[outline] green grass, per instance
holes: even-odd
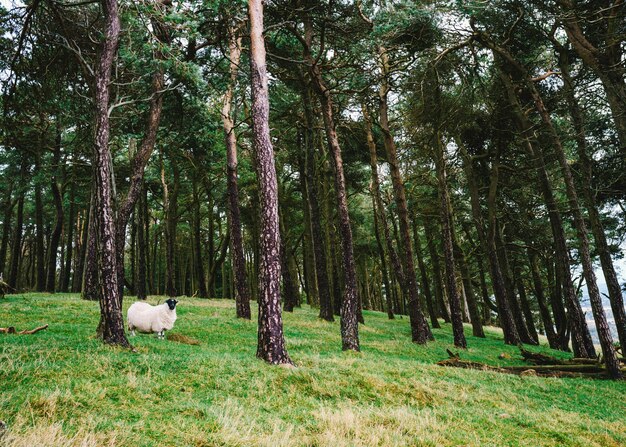
[[[29,446],[370,446],[622,446],[626,445],[626,382],[524,377],[488,372],[439,367],[433,363],[447,357],[446,348],[453,349],[450,326],[434,331],[436,341],[422,347],[411,343],[407,318],[389,321],[383,313],[364,312],[366,325],[360,327],[362,353],[341,352],[338,324],[319,321],[315,309],[303,308],[284,316],[287,347],[297,369],[269,366],[255,358],[257,323],[235,319],[233,302],[181,298],[174,332],[200,340],[198,347],[143,335],[131,339],[138,353],[107,347],[93,337],[99,314],[98,303],[84,302],[74,295],[11,295],[0,302],[0,326],[15,326],[18,331],[49,323],[49,329],[33,335],[0,335],[0,418],[10,426],[0,445]],[[522,364],[516,348],[503,345],[500,332],[492,328],[485,339],[468,338],[469,349],[461,353],[462,358],[492,364]],[[511,355],[510,359],[498,360],[501,353]],[[127,297],[125,307],[134,300]]]

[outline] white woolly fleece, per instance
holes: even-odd
[[[127,314],[127,323],[130,330],[132,331],[136,329],[140,332],[147,333],[159,333],[165,330],[171,330],[177,318],[176,309],[170,310],[167,303],[154,306],[144,302],[135,302],[129,308]]]

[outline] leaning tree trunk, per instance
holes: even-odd
[[[534,127],[523,112],[510,77],[506,73],[501,72],[501,77],[518,126],[522,134],[524,147],[532,161],[539,181],[539,186],[546,204],[555,246],[555,253],[558,276],[561,280],[568,312],[567,316],[571,333],[575,357],[595,357],[595,350],[587,324],[571,278],[569,254],[562,220],[546,168],[543,152],[537,145],[533,138],[534,132]],[[562,339],[566,338],[563,332]],[[564,344],[563,349],[568,348]]]
[[[418,265],[419,270],[422,283],[422,289],[424,292],[425,299],[429,316],[431,320],[431,326],[434,328],[442,328],[437,318],[437,315],[430,286],[430,282],[428,276],[426,266],[423,255],[418,229],[418,225],[416,219],[413,222],[413,238]]]
[[[435,144],[435,162],[438,184],[443,245],[446,281],[454,339],[454,343],[456,347],[467,348],[467,344],[463,329],[463,325],[461,304],[456,282],[456,270],[454,256],[452,226],[452,220],[450,210],[450,202],[447,185],[444,149],[441,139],[441,135],[438,134]]]
[[[573,216],[579,244],[578,248],[593,314],[600,343],[607,368],[611,377],[618,378],[622,375],[616,352],[613,345],[612,337],[597,284],[590,253],[590,247],[586,225],[580,206],[572,174],[560,139],[554,127],[549,113],[538,90],[531,81],[526,83],[528,86],[537,110],[548,131],[551,140],[554,153],[559,162],[564,180],[570,209]]]
[[[533,251],[529,244],[527,251],[532,279],[533,280],[534,292],[537,299],[544,328],[550,347],[554,349],[559,349],[561,348],[548,307],[546,301],[543,284],[542,282],[536,255]]]
[[[260,249],[259,296],[258,337],[257,356],[271,364],[293,364],[285,347],[281,309],[280,283],[281,273],[280,244],[277,179],[273,149],[270,136],[269,117],[268,77],[267,73],[265,45],[263,35],[263,0],[248,0],[248,6],[250,25],[250,61],[252,104],[251,112],[253,135],[253,145],[256,158],[256,166],[260,207]]]
[[[250,294],[247,282],[239,202],[237,170],[238,165],[237,154],[237,143],[231,107],[233,95],[237,80],[237,75],[241,52],[241,37],[236,36],[239,28],[230,27],[229,32],[230,72],[230,82],[223,99],[222,115],[227,154],[227,180],[228,214],[231,236],[231,255],[234,280],[234,286],[237,318],[251,319]]]
[[[564,81],[563,88],[575,131],[575,138],[583,179],[581,183],[583,195],[588,213],[596,247],[607,286],[609,298],[617,330],[618,338],[621,346],[626,350],[626,311],[621,289],[610,253],[604,229],[601,220],[592,186],[593,173],[592,161],[587,152],[585,129],[583,114],[575,94],[573,80],[570,73],[567,50],[560,46],[557,50],[559,54],[559,67]]]
[[[96,127],[94,155],[95,175],[95,219],[98,232],[98,248],[97,253],[98,261],[99,283],[98,293],[101,312],[101,323],[99,333],[106,343],[128,347],[130,346],[125,334],[121,309],[116,262],[116,243],[115,224],[112,203],[113,199],[111,154],[109,146],[109,87],[111,83],[111,74],[119,42],[120,26],[117,0],[102,0],[105,24],[104,33],[104,41],[100,51],[95,80],[95,115]]]

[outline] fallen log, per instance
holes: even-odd
[[[525,361],[537,365],[562,365],[567,363],[562,360],[556,358],[545,354],[532,352],[525,349],[520,345],[519,348],[521,354]]]
[[[46,324],[45,325],[29,330],[23,330],[17,333],[15,327],[12,326],[7,328],[0,328],[0,333],[12,334],[23,335],[29,335],[34,334],[42,330],[48,329],[46,328],[50,325]]]

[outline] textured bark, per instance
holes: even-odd
[[[521,308],[523,313],[525,322],[530,335],[533,339],[537,341],[537,345],[539,339],[534,322],[534,320],[526,292],[524,283],[519,271],[514,270],[514,278],[520,301]]]
[[[305,145],[306,155],[305,160],[306,190],[307,194],[306,199],[309,212],[311,226],[311,242],[314,252],[315,270],[320,308],[319,318],[332,322],[334,318],[333,305],[330,289],[325,248],[323,244],[324,236],[322,229],[321,213],[318,198],[318,189],[315,172],[314,117],[312,107],[312,94],[306,87],[302,95],[303,101],[305,124]]]
[[[379,114],[381,128],[389,165],[399,222],[401,243],[403,250],[402,268],[404,273],[406,288],[406,295],[408,295],[408,308],[412,333],[412,340],[417,343],[422,344],[433,338],[431,330],[421,309],[418,293],[413,256],[413,250],[410,235],[410,229],[405,189],[400,170],[395,143],[390,128],[388,114],[388,101],[390,69],[387,52],[382,45],[379,49],[379,57],[382,76],[379,92],[380,107]],[[462,331],[462,321],[460,331],[458,327],[455,328],[455,343],[458,342],[460,347],[465,347],[466,343]],[[453,315],[453,325],[455,320]]]
[[[455,346],[462,348],[466,348],[467,344],[463,329],[463,324],[461,304],[456,282],[456,269],[454,257],[452,226],[452,221],[450,209],[450,202],[447,185],[444,149],[443,143],[440,135],[437,135],[437,141],[435,144],[435,164],[438,183],[439,199],[439,207],[442,231],[443,248],[445,267],[446,287],[450,309],[451,319]]]
[[[237,143],[231,107],[234,89],[237,81],[237,75],[241,52],[241,37],[237,36],[239,28],[231,27],[229,31],[230,82],[223,99],[222,115],[227,154],[227,180],[228,214],[231,236],[231,257],[234,276],[234,283],[236,307],[236,314],[237,318],[251,319],[250,305],[250,294],[247,282],[239,202],[237,169],[238,165],[237,154]]]
[[[96,201],[95,180],[92,189],[92,194],[90,204],[89,216],[87,228],[87,238],[85,242],[84,270],[82,280],[81,298],[87,300],[98,301],[98,295],[97,286],[98,282],[97,267],[97,245],[98,231],[96,217]]]
[[[108,112],[109,104],[109,88],[111,81],[111,74],[119,42],[120,26],[117,0],[102,0],[104,19],[104,37],[99,56],[95,80],[95,114],[96,128],[94,154],[95,176],[95,219],[98,232],[98,248],[97,252],[99,277],[98,292],[101,314],[101,324],[98,331],[106,343],[128,347],[131,346],[125,336],[120,300],[116,262],[116,243],[115,224],[112,203],[113,199],[111,154],[109,146],[110,125]]]
[[[263,0],[248,0],[248,7],[250,26],[250,63],[252,102],[251,112],[253,133],[253,145],[255,154],[260,210],[260,240],[259,303],[257,356],[271,364],[293,364],[285,348],[281,310],[280,279],[281,274],[277,179],[273,149],[270,137],[268,83],[265,46],[263,35]]]
[[[341,150],[335,126],[332,96],[323,79],[321,69],[311,54],[309,46],[305,45],[305,58],[309,65],[309,70],[313,83],[314,89],[320,100],[327,140],[333,163],[335,178],[335,191],[337,198],[340,244],[344,277],[344,290],[341,311],[341,324],[342,346],[343,350],[360,350],[359,344],[357,315],[358,301],[358,295],[355,263],[353,249],[352,233],[348,208],[347,195]]]
[[[52,174],[51,188],[56,211],[55,227],[51,235],[48,251],[48,261],[46,287],[45,290],[50,293],[54,293],[56,286],[56,279],[58,248],[61,238],[63,227],[63,221],[64,217],[62,195],[61,189],[58,182],[56,174]],[[60,162],[61,148],[61,130],[57,121],[57,131],[53,161],[53,170],[61,170]]]
[[[567,49],[560,46],[556,48],[559,54],[559,67],[564,82],[563,89],[575,131],[575,139],[581,170],[582,183],[580,182],[589,220],[594,238],[596,249],[598,251],[602,269],[607,286],[609,298],[617,330],[618,338],[621,346],[626,348],[626,311],[621,289],[613,263],[596,201],[595,195],[592,189],[593,169],[593,163],[587,151],[584,120],[582,111],[575,95],[573,81],[570,73]]]

